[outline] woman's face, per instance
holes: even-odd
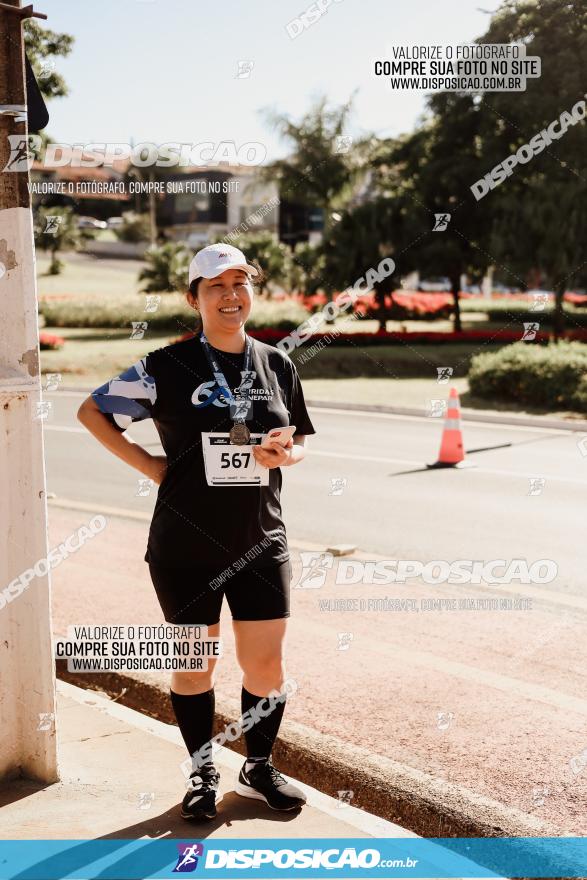
[[[248,318],[252,308],[254,291],[247,273],[239,269],[229,269],[213,279],[200,279],[196,298],[188,293],[189,301],[199,309],[204,329],[215,330],[226,332],[237,332],[242,328]]]

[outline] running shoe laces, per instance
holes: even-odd
[[[189,777],[188,786],[191,791],[201,796],[208,791],[212,790],[216,791],[218,787],[219,775],[215,769],[210,769],[202,768],[202,770],[194,773]],[[196,803],[193,798],[190,803]]]
[[[274,785],[278,788],[288,784],[287,780],[284,777],[269,760],[264,766],[265,767],[265,771],[271,780]]]

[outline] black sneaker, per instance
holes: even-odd
[[[257,763],[247,774],[246,769],[246,762],[241,769],[236,786],[236,793],[242,796],[265,801],[273,810],[293,810],[302,806],[306,803],[306,798],[302,791],[287,781],[277,770],[270,761]]]
[[[181,817],[187,820],[213,819],[217,816],[216,803],[216,797],[220,776],[213,765],[204,765],[201,769],[192,773],[188,781],[188,790],[182,802]]]

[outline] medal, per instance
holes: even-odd
[[[250,432],[245,423],[245,419],[252,417],[252,402],[249,398],[250,391],[256,374],[251,370],[252,354],[252,341],[250,337],[246,336],[245,359],[243,373],[243,379],[235,397],[229,389],[228,384],[203,331],[199,337],[216,381],[222,390],[222,396],[227,398],[230,407],[229,411],[234,423],[229,432],[230,443],[237,445],[247,445],[250,440]]]
[[[234,424],[230,430],[229,434],[230,442],[236,445],[246,445],[250,439],[250,432],[245,423],[239,423]]]

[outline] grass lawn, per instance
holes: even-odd
[[[482,410],[497,410],[522,413],[517,404],[475,399],[469,394],[466,376],[471,356],[481,351],[490,351],[501,347],[494,344],[448,343],[421,345],[352,346],[345,348],[327,345],[305,363],[299,361],[305,349],[298,349],[293,355],[303,381],[305,394],[308,399],[318,401],[427,408],[429,400],[446,397],[452,384],[458,389],[463,405]],[[128,328],[54,328],[47,326],[43,331],[63,337],[66,343],[62,351],[41,351],[42,372],[62,373],[61,387],[81,387],[91,390],[128,367],[150,351],[168,344],[179,332],[157,332],[150,328],[144,340],[130,340]],[[141,264],[137,261],[101,261],[81,254],[65,255],[66,266],[61,275],[53,276],[45,275],[50,259],[41,252],[37,258],[39,296],[67,296],[82,300],[93,296],[98,303],[103,294],[127,296],[138,292],[137,275]],[[387,329],[429,330],[448,331],[452,326],[451,321],[434,321],[387,322]],[[337,328],[348,332],[375,331],[379,322],[343,316],[336,323]],[[465,327],[497,328],[504,324],[486,322],[482,313],[463,313]],[[438,385],[436,368],[441,366],[453,366],[454,374],[447,385]],[[526,412],[540,414],[548,411],[526,407]],[[573,417],[570,413],[556,413]]]
[[[305,364],[297,364],[303,382],[318,381],[340,382],[363,377],[373,384],[390,380],[416,379],[436,384],[437,366],[452,366],[455,378],[465,378],[468,366],[468,359],[478,349],[469,344],[452,344],[442,345],[355,347],[345,349],[332,347],[323,349]],[[63,337],[67,341],[60,351],[42,351],[41,358],[43,372],[61,372],[65,383],[71,375],[76,383],[90,375],[104,379],[112,376],[152,350],[169,344],[179,333],[156,333],[151,330],[143,340],[131,340],[127,328],[57,328],[49,326],[43,328],[43,332]],[[292,354],[296,363],[303,353],[302,348]]]
[[[63,296],[79,298],[92,297],[98,300],[101,295],[116,294],[123,296],[136,293],[139,289],[137,278],[141,265],[146,265],[135,260],[108,260],[96,259],[82,253],[71,254],[67,253],[58,256],[66,264],[61,274],[54,276],[46,274],[49,264],[49,257],[41,251],[37,252],[37,278],[39,298],[58,296]],[[452,329],[452,321],[444,319],[437,321],[388,321],[386,325],[388,331],[398,331],[404,328],[409,331],[436,331],[447,332]],[[336,328],[343,332],[377,332],[379,321],[367,319],[355,319],[345,315],[335,321]],[[463,327],[477,328],[484,319],[484,314],[471,312],[463,315]],[[483,327],[488,329],[503,326],[503,322],[493,324],[484,323]],[[325,333],[332,325],[324,323],[319,329]],[[111,230],[104,230],[103,233],[113,234]]]
[[[302,347],[291,354],[303,380],[357,378],[355,377],[399,379],[407,378],[437,380],[437,367],[452,367],[454,377],[465,377],[468,371],[470,359],[477,352],[497,350],[500,346],[493,344],[480,344],[476,342],[419,344],[401,343],[391,345],[364,346],[358,345],[340,347],[326,346],[304,362],[304,358],[309,356],[311,347]]]
[[[37,282],[39,299],[47,296],[64,295],[78,297],[92,296],[98,298],[101,294],[136,293],[138,286],[137,277],[138,273],[136,261],[117,260],[114,267],[110,262],[105,265],[102,261],[77,253],[73,259],[68,259],[68,254],[58,256],[66,265],[59,275],[46,275],[50,260],[41,250],[37,254]]]
[[[172,337],[168,335],[155,336],[152,332],[145,340],[131,340],[127,329],[115,330],[102,330],[46,327],[42,331],[65,338],[66,343],[60,351],[41,351],[41,372],[62,373],[61,387],[75,386],[95,388],[106,380],[117,375],[152,350],[169,344]]]
[[[467,346],[442,346],[422,346],[404,352],[393,346],[393,356],[399,359],[393,365],[397,374],[403,371],[403,378],[381,377],[381,369],[376,376],[316,378],[302,376],[305,397],[309,400],[333,403],[349,403],[419,408],[428,409],[430,399],[446,398],[450,387],[455,386],[460,393],[462,405],[480,410],[553,415],[564,417],[585,417],[570,413],[553,413],[540,409],[527,407],[524,411],[518,405],[472,398],[468,391],[466,376],[456,374],[447,385],[439,385],[436,379],[435,364],[457,364],[457,357],[463,358],[472,353]],[[62,373],[61,388],[76,387],[91,390],[116,375],[152,350],[170,343],[172,336],[150,334],[145,340],[130,340],[126,330],[99,330],[47,327],[46,331],[63,337],[67,342],[61,351],[41,351],[42,373]],[[323,351],[319,357],[324,357],[329,351]]]

